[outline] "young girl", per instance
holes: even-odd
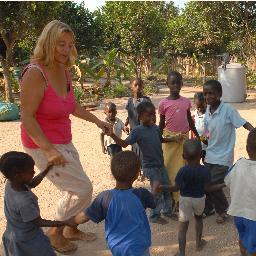
[[[205,141],[205,133],[204,135],[205,130],[204,123],[206,108],[206,103],[204,97],[203,92],[199,92],[194,94],[194,103],[196,107],[193,118],[194,120],[196,129],[202,141]],[[205,148],[206,150],[206,144],[202,142],[202,161],[204,162],[205,155],[206,153]],[[194,137],[194,134],[193,135]]]
[[[204,165],[211,171],[211,182],[214,184],[223,183],[224,177],[227,170],[233,165],[236,134],[235,129],[243,126],[247,130],[252,130],[253,126],[239,115],[239,113],[230,105],[221,101],[222,93],[222,85],[216,80],[208,80],[203,87],[204,96],[206,100],[207,106],[205,117],[205,127],[208,143]],[[216,221],[218,223],[225,223],[227,216],[226,212],[228,208],[228,202],[222,189],[217,191],[207,194],[206,201],[206,206],[207,210],[211,210],[211,205],[213,205],[218,215]]]
[[[132,93],[132,97],[129,98],[126,107],[127,112],[128,110],[128,115],[127,119],[125,123],[125,127],[130,126],[130,130],[134,129],[136,126],[140,125],[140,122],[138,117],[137,108],[139,104],[140,103],[148,101],[151,102],[150,98],[145,96],[143,96],[143,82],[141,79],[137,78],[130,81],[130,86]],[[136,143],[132,145],[132,151],[136,153],[140,158],[142,161],[142,155],[139,147],[137,143]]]
[[[183,84],[182,78],[181,74],[175,71],[173,71],[168,74],[167,81],[167,85],[170,90],[170,94],[167,98],[160,101],[159,106],[160,121],[159,126],[161,134],[165,137],[171,137],[179,135],[183,135],[183,139],[188,138],[189,128],[193,131],[196,137],[199,138],[195,125],[192,119],[190,110],[191,106],[190,100],[184,97],[180,96],[180,91]],[[167,169],[170,180],[173,185],[176,175],[180,168],[185,164],[184,160],[182,156],[183,148],[183,140],[181,143],[173,142],[167,144],[163,144],[164,163]],[[179,194],[174,192],[173,197],[176,204],[178,202]]]
[[[56,255],[52,247],[48,238],[44,234],[40,227],[58,227],[67,225],[71,226],[73,225],[71,220],[65,221],[53,221],[42,219],[40,215],[40,210],[38,204],[38,200],[34,193],[30,189],[35,187],[40,184],[40,183],[49,171],[52,166],[48,166],[45,171],[33,178],[34,174],[34,161],[27,153],[12,151],[3,155],[0,160],[0,169],[7,180],[5,188],[4,210],[7,221],[7,226],[3,236],[3,242],[5,254],[7,256],[26,256],[24,255],[52,256]]]

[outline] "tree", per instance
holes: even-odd
[[[13,55],[14,47],[25,38],[28,40],[32,38],[36,38],[35,35],[36,34],[43,29],[41,28],[54,17],[56,8],[59,6],[59,2],[9,2],[5,1],[0,3],[0,37],[2,38],[6,48],[6,56],[1,59],[2,64],[5,83],[6,100],[10,102],[14,101],[12,93],[11,82],[11,77],[10,68],[13,62]],[[51,12],[48,12],[50,8]]]
[[[104,29],[104,42],[107,47],[116,47],[118,48],[133,60],[136,65],[135,73],[137,77],[141,77],[141,72],[142,66],[145,61],[150,65],[150,57],[153,49],[160,47],[163,38],[165,37],[166,25],[165,19],[170,17],[175,10],[170,3],[167,7],[164,3],[158,2],[123,2],[107,2],[105,6],[102,7],[102,22]]]

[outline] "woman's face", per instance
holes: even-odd
[[[56,62],[66,65],[69,60],[70,55],[72,48],[74,45],[74,41],[72,36],[71,33],[65,32],[61,34],[61,35],[57,42],[55,50],[55,55],[54,57]]]

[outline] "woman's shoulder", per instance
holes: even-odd
[[[47,81],[45,73],[42,66],[38,63],[31,63],[25,67],[22,73],[22,81],[26,80],[39,81],[43,81],[43,82]]]

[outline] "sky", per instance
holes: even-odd
[[[93,11],[99,7],[103,6],[106,1],[102,0],[83,0],[85,1],[79,0],[75,0],[75,2],[79,3],[84,2],[86,7],[91,11]],[[188,0],[173,0],[175,6],[180,7],[178,8],[183,8],[186,2],[188,2]]]

